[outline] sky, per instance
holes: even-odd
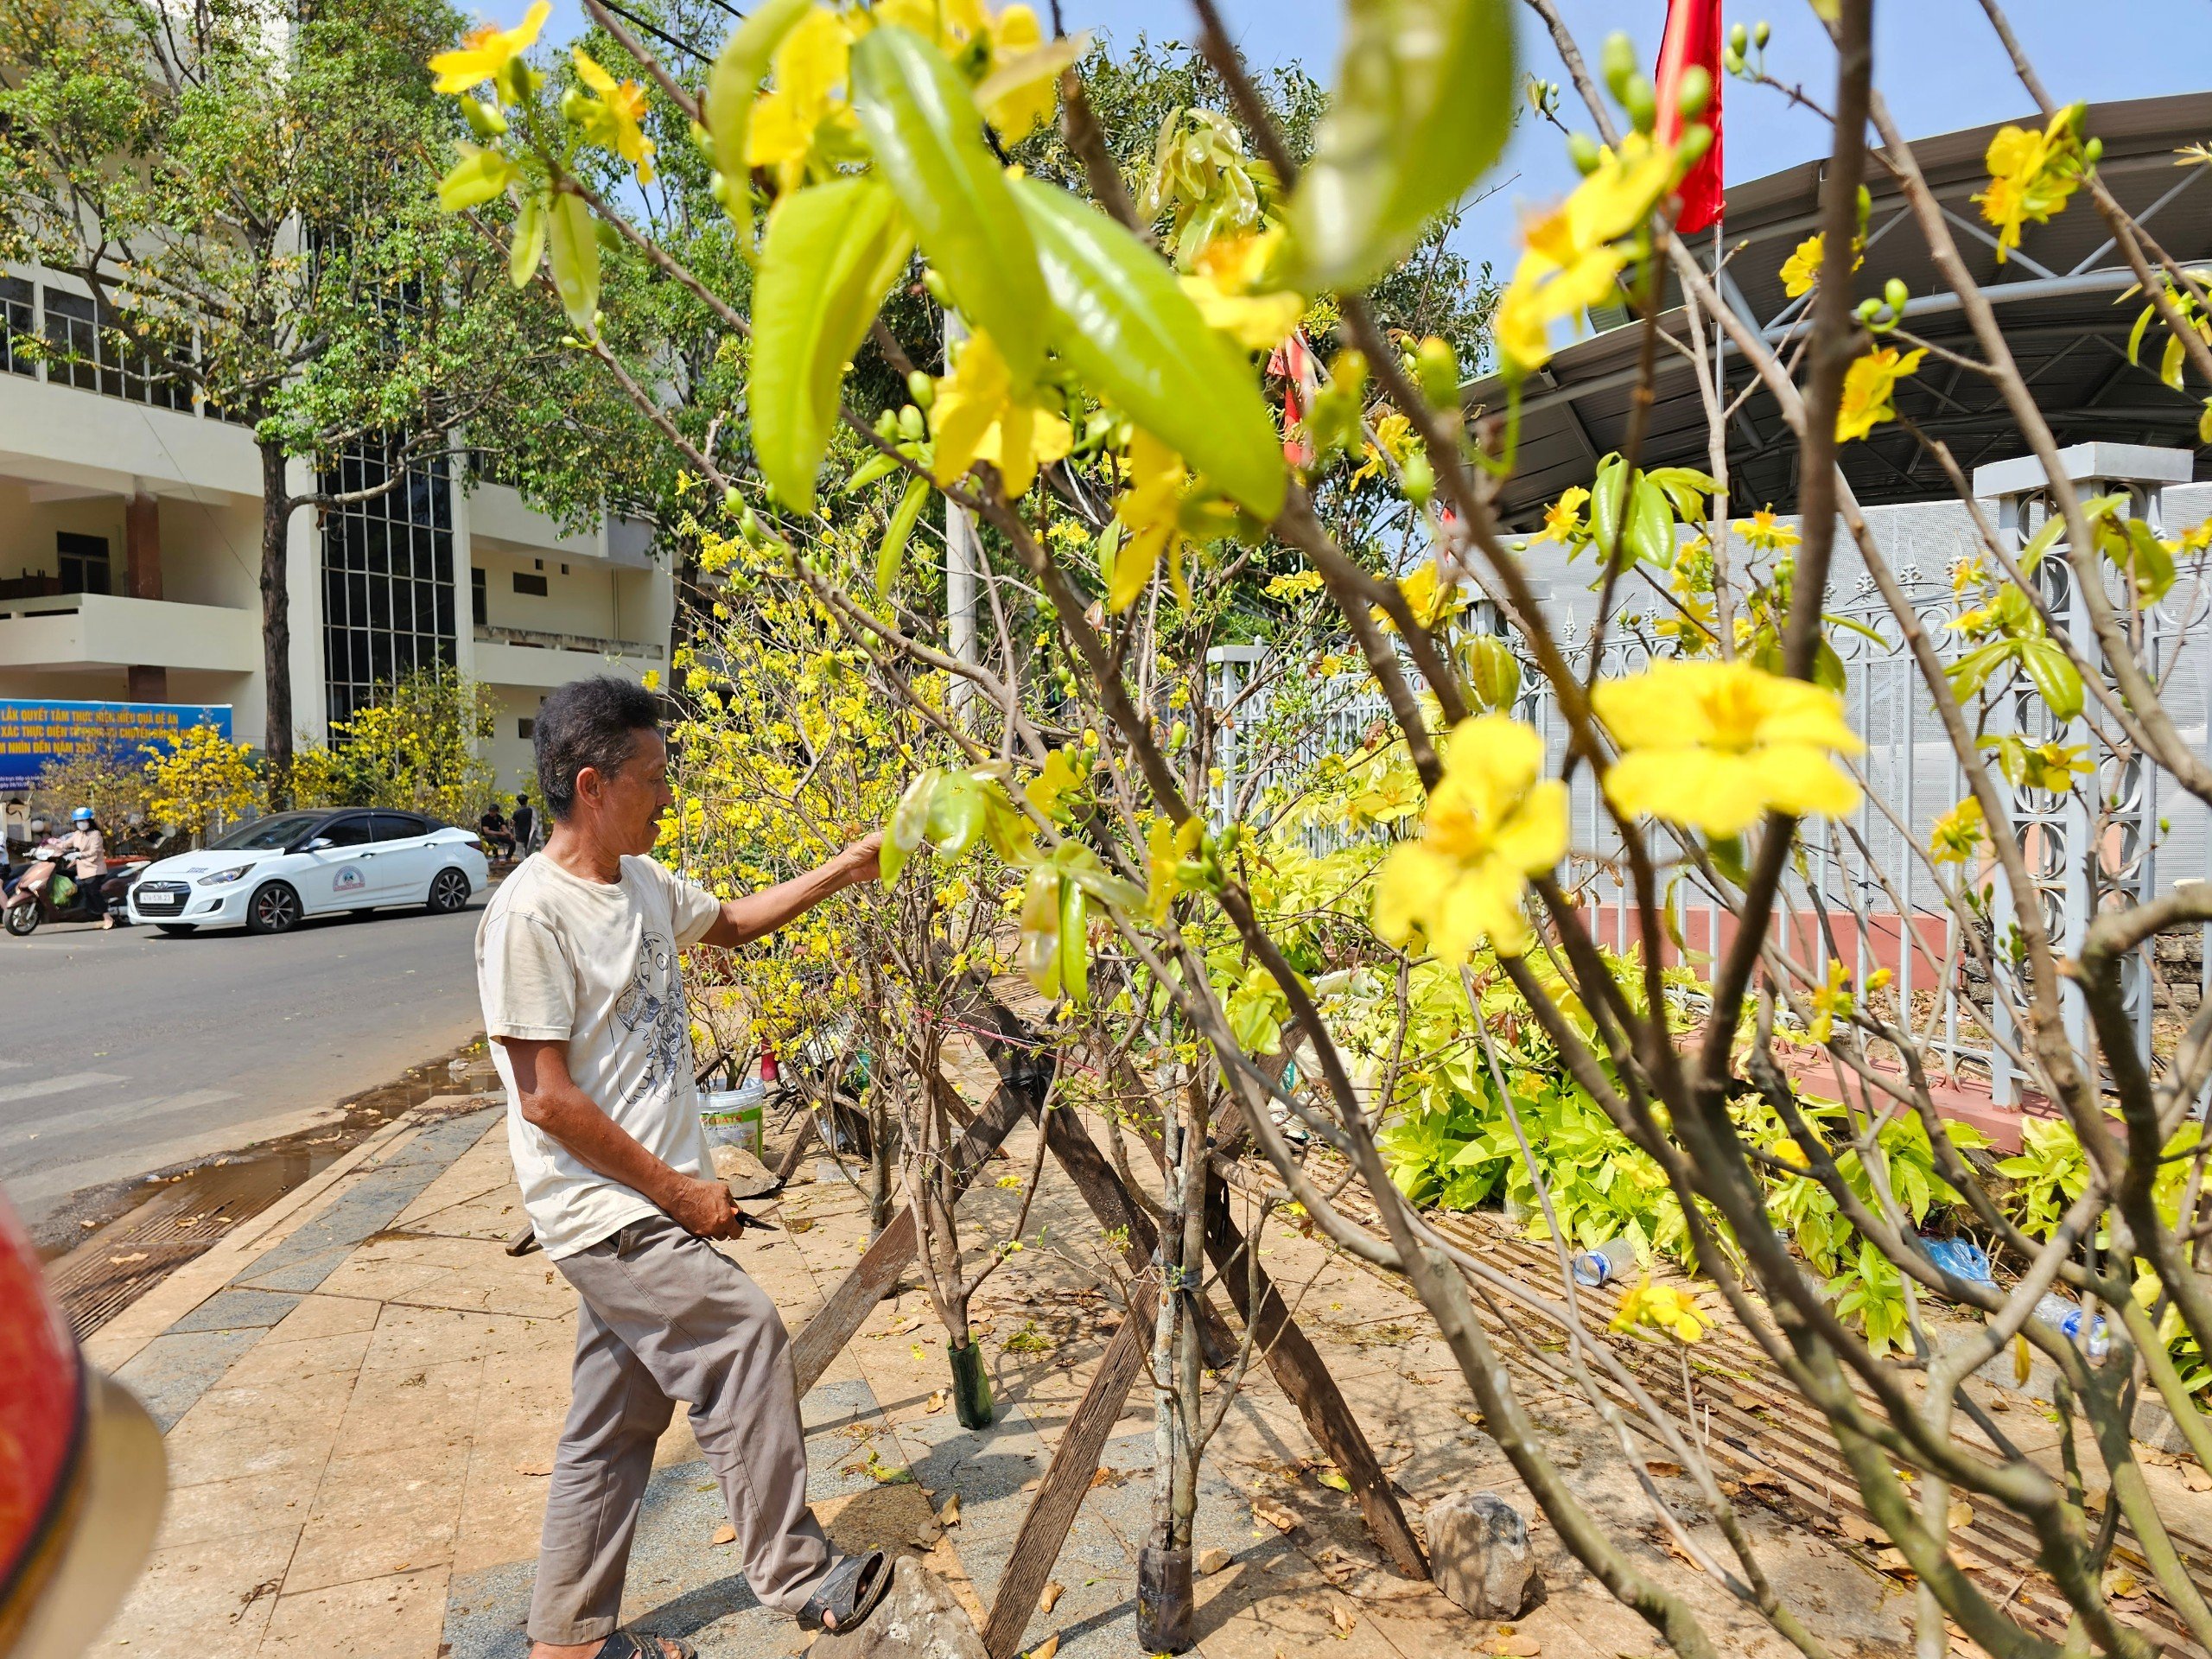
[[[2208,0],[2012,0],[2008,16],[2056,99],[2093,102],[2212,89],[2212,61],[2204,50]],[[1904,131],[1915,137],[2026,117],[2032,111],[1976,0],[1882,0],[1876,7],[1876,80]],[[1456,242],[1471,256],[1510,269],[1519,210],[1555,200],[1575,180],[1555,129],[1524,118],[1501,165],[1480,187]],[[1726,177],[1730,183],[1765,175],[1827,150],[1821,121],[1766,88],[1725,83]],[[1221,0],[1223,11],[1249,60],[1262,67],[1297,60],[1325,86],[1334,83],[1342,0]],[[1824,105],[1833,99],[1834,56],[1808,8],[1789,0],[1770,10],[1727,5],[1727,23],[1770,18],[1776,26],[1766,63],[1777,79],[1800,83]],[[1066,28],[1094,30],[1112,44],[1147,34],[1160,41],[1192,38],[1194,16],[1185,0],[1060,0]],[[1665,0],[1559,0],[1560,9],[1589,60],[1611,32],[1628,32],[1647,71],[1655,60],[1666,13]],[[1566,84],[1564,70],[1534,14],[1518,6],[1523,69]],[[558,0],[544,38],[556,41],[582,31],[582,0]],[[490,21],[511,24],[524,10],[523,0],[478,0]],[[1572,125],[1581,107],[1567,86],[1561,111]]]

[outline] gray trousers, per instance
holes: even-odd
[[[795,1614],[822,1582],[833,1556],[806,1500],[807,1464],[788,1336],[773,1304],[744,1272],[664,1215],[631,1223],[609,1238],[555,1263],[581,1294],[571,1405],[554,1462],[527,1632],[534,1640],[563,1645],[591,1642],[616,1630],[627,1560],[657,1444],[679,1399],[690,1408],[691,1428],[720,1484],[736,1531],[735,1554],[753,1592],[766,1606]]]

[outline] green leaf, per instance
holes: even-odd
[[[932,493],[927,478],[917,474],[910,480],[892,515],[878,552],[875,570],[875,595],[879,603],[887,601],[898,579],[904,551],[920,512]]]
[[[1619,556],[1622,548],[1624,511],[1626,504],[1629,474],[1624,458],[1616,454],[1608,456],[1599,464],[1593,480],[1589,510],[1589,525],[1592,543],[1601,557],[1610,561]]]
[[[512,283],[517,289],[524,287],[535,276],[543,257],[547,241],[548,218],[542,198],[533,195],[525,200],[519,212],[510,250],[509,273]]]
[[[447,213],[457,213],[479,206],[499,195],[518,174],[514,163],[497,150],[457,140],[455,146],[463,158],[442,179],[438,188],[441,209]]]
[[[2078,670],[2060,647],[2045,638],[2020,642],[2019,658],[2033,686],[2059,721],[2071,721],[2082,713],[2085,691]]]
[[[2063,516],[2052,512],[2022,550],[2018,562],[2024,572],[2031,575],[2066,528]]]
[[[1049,997],[1058,995],[1060,986],[1061,872],[1048,864],[1033,868],[1025,884],[1014,963],[1039,993]]]
[[[2141,344],[2150,323],[2158,314],[2155,304],[2145,307],[2139,315],[2130,333],[2126,353],[2127,359],[2131,365],[2138,364]]]
[[[769,72],[772,56],[784,38],[808,12],[814,0],[760,0],[731,34],[709,72],[703,110],[715,169],[723,181],[718,198],[737,230],[740,248],[749,246],[751,213],[749,171],[743,160],[756,92]]]
[[[1051,303],[1053,345],[1085,380],[1224,492],[1264,521],[1280,512],[1286,491],[1281,441],[1243,353],[1229,338],[1208,325],[1166,262],[1113,220],[1053,185],[1022,179],[1013,188],[1037,250]]]
[[[554,194],[549,214],[549,252],[556,286],[569,321],[579,330],[590,330],[597,312],[601,278],[600,251],[589,207],[579,195],[565,191]]]
[[[2139,603],[2153,605],[2171,589],[2176,577],[2171,552],[2143,520],[2131,518],[2126,521],[2126,532],[2129,550],[2128,564],[2133,579]]]
[[[1063,880],[1060,892],[1059,969],[1062,988],[1079,1009],[1089,1004],[1088,951],[1085,922],[1086,896],[1082,883],[1071,878]]]
[[[1999,639],[1980,646],[1960,658],[1945,671],[1955,696],[1962,700],[1972,697],[1983,688],[1995,671],[2013,657],[2018,642]]]
[[[1308,283],[1318,287],[1357,288],[1373,279],[1412,248],[1429,219],[1452,207],[1501,154],[1514,117],[1517,79],[1511,0],[1350,0],[1336,90],[1290,207],[1291,224]]]
[[[904,27],[884,25],[872,30],[853,48],[850,72],[854,108],[878,168],[910,219],[925,256],[948,283],[968,322],[990,335],[1020,391],[1033,382],[1044,362],[1047,300],[1033,239],[1001,168],[983,143],[982,117],[964,81],[936,48]]]
[[[760,468],[781,500],[804,512],[812,509],[817,473],[836,416],[838,391],[845,365],[912,251],[910,236],[890,191],[876,180],[855,177],[813,187],[783,200],[771,217],[754,296],[753,362],[748,391]]]
[[[938,768],[922,772],[910,784],[893,809],[887,822],[879,859],[881,882],[887,888],[893,885],[906,860],[921,845],[925,838],[932,803],[944,775]]]
[[[899,455],[878,451],[873,453],[849,478],[841,493],[848,496],[855,494],[868,486],[900,469],[903,459]]]
[[[1687,467],[1668,467],[1651,469],[1647,476],[1665,493],[1680,517],[1687,520],[1702,518],[1707,498],[1720,493],[1720,485],[1707,474]]]
[[[1670,568],[1675,554],[1675,515],[1664,492],[1648,474],[1638,472],[1630,486],[1625,549],[1631,561]]]

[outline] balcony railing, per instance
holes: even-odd
[[[664,655],[664,647],[651,643],[480,623],[474,629],[474,638],[480,642],[512,645],[527,648],[581,652],[594,655],[659,659]]]

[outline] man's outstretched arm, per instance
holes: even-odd
[[[568,1068],[565,1040],[499,1038],[509,1054],[522,1116],[595,1172],[638,1192],[692,1234],[707,1238],[736,1237],[744,1224],[725,1183],[683,1174],[654,1154],[613,1120],[574,1081]]]
[[[856,841],[812,872],[743,897],[722,901],[719,918],[702,938],[703,944],[725,949],[741,945],[775,931],[824,899],[846,888],[877,879],[881,837],[879,832]]]

